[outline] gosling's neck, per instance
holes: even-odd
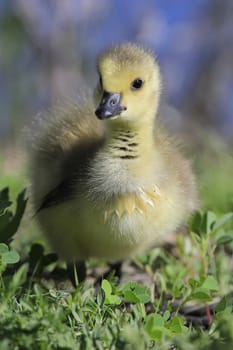
[[[113,123],[110,120],[107,124],[107,135],[105,147],[106,152],[104,158],[109,159],[114,166],[110,166],[116,171],[112,175],[112,179],[119,178],[122,183],[126,183],[127,185],[124,190],[130,192],[131,185],[129,183],[134,184],[135,187],[145,189],[151,187],[154,182],[154,168],[156,160],[156,150],[153,131],[154,130],[153,123],[136,124],[123,122]],[[159,154],[157,158],[159,159]]]
[[[127,160],[131,163],[130,161],[137,160],[146,160],[151,153],[154,144],[153,129],[153,123],[136,124],[131,122],[121,121],[107,121],[107,132],[106,147],[111,156],[117,159]]]
[[[92,165],[92,169],[90,179],[91,187],[91,193],[98,193],[106,198],[121,194],[138,193],[142,190],[150,190],[156,184],[155,177],[155,164],[157,157],[159,164],[159,154],[156,158],[156,148],[154,143],[153,128],[152,123],[138,125],[124,122],[118,122],[114,121],[107,121],[107,126],[105,144],[101,149]]]

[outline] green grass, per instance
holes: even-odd
[[[18,196],[15,212],[12,211],[7,191],[3,190],[0,196],[0,235],[2,243],[0,245],[0,315],[0,349],[7,349],[173,349],[220,349],[223,343],[226,350],[233,345],[233,281],[232,270],[233,236],[232,223],[233,213],[218,215],[212,212],[196,213],[191,219],[189,225],[189,234],[179,233],[175,245],[170,252],[162,248],[155,248],[148,253],[136,258],[133,262],[134,276],[148,277],[145,284],[129,281],[117,285],[113,275],[109,280],[103,280],[100,286],[95,288],[89,279],[75,288],[71,288],[68,281],[64,280],[64,270],[58,263],[54,254],[47,253],[41,244],[31,245],[31,251],[24,261],[19,262],[19,255],[9,247],[10,243],[18,229],[18,225],[23,215],[25,205],[24,192]],[[124,277],[127,281],[127,269]]]
[[[204,210],[191,217],[186,234],[182,231],[178,233],[175,245],[169,248],[162,247],[153,249],[129,262],[123,268],[123,280],[119,285],[113,275],[96,287],[92,284],[102,272],[104,265],[94,261],[88,263],[88,280],[74,288],[68,280],[65,268],[50,251],[42,239],[34,241],[36,227],[32,225],[28,226],[28,213],[23,211],[26,204],[23,192],[17,199],[25,184],[23,175],[4,173],[0,180],[0,189],[6,186],[10,186],[10,193],[1,192],[0,199],[0,350],[23,349],[47,350],[52,349],[139,349],[208,350],[217,349],[231,350],[233,346],[233,242],[232,195],[230,191],[232,187],[232,160],[225,151],[216,151],[212,149],[211,154],[203,152],[196,163],[198,170]]]

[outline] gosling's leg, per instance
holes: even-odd
[[[123,262],[121,260],[120,262],[112,263],[108,263],[109,268],[108,269],[104,274],[96,278],[95,286],[100,286],[103,279],[108,279],[113,276],[116,277],[117,277],[118,281],[121,279],[122,275],[122,266]]]
[[[86,279],[87,272],[86,268],[86,264],[85,261],[80,261],[78,262],[68,263],[67,266],[67,272],[70,279],[74,287],[76,287],[82,282]]]
[[[113,273],[115,277],[116,277],[120,280],[122,276],[122,267],[123,263],[121,260],[120,262],[112,263],[108,263],[109,267],[109,270],[104,274],[107,276]]]

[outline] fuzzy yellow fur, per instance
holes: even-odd
[[[119,115],[106,121],[99,121],[94,114],[95,107],[89,98],[53,111],[48,117],[43,118],[38,132],[33,135],[31,162],[32,194],[36,211],[41,206],[44,198],[57,187],[55,202],[39,210],[37,216],[41,225],[57,252],[67,260],[78,260],[90,257],[98,257],[110,260],[119,260],[167,240],[170,234],[174,234],[179,226],[186,221],[188,216],[197,206],[197,198],[195,182],[189,162],[181,155],[176,144],[155,121],[160,95],[160,76],[158,64],[151,53],[134,44],[126,44],[106,50],[100,57],[98,67],[103,83],[97,90],[121,94],[121,104],[128,108]],[[140,77],[143,81],[142,89],[135,91],[131,89],[131,82]],[[59,184],[69,182],[70,197],[66,198],[66,192],[61,194]]]

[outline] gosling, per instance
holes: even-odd
[[[80,98],[76,104],[71,103],[54,109],[44,117],[38,119],[37,129],[33,134],[31,157],[31,169],[32,197],[38,221],[57,253],[68,262],[75,261],[83,261],[91,257],[102,258],[112,262],[121,261],[140,252],[167,241],[187,219],[198,203],[195,179],[188,161],[184,159],[173,139],[169,137],[156,120],[161,88],[160,70],[154,55],[142,47],[131,43],[112,47],[101,54],[98,63],[99,81],[96,96],[97,102],[93,103],[90,97]]]

